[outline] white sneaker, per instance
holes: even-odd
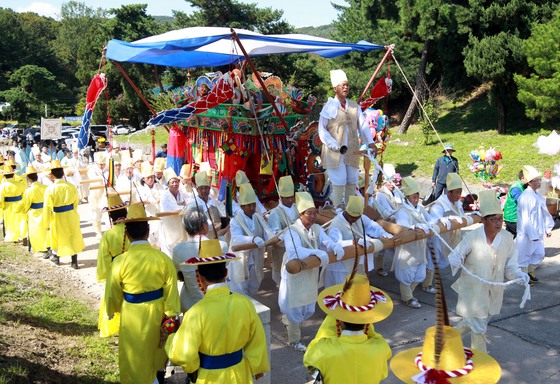
[[[305,352],[307,347],[300,342],[296,342],[298,343],[289,343],[289,346],[295,350],[296,351],[301,352]]]

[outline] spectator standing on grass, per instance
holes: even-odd
[[[116,222],[124,223],[127,236],[130,241],[130,249],[115,259],[111,265],[107,278],[105,293],[106,312],[109,318],[119,311],[121,317],[119,335],[119,360],[120,384],[153,384],[158,371],[164,368],[167,358],[165,351],[160,345],[162,320],[166,317],[174,318],[179,314],[180,306],[177,285],[177,273],[172,261],[168,256],[152,247],[147,241],[150,230],[148,222],[157,218],[147,216],[142,202],[129,205],[127,218]]]
[[[166,158],[167,156],[167,144],[162,144],[161,149],[161,150],[156,153],[156,158]]]
[[[436,162],[434,167],[434,171],[432,177],[432,186],[435,187],[435,200],[439,197],[447,187],[446,186],[446,181],[448,173],[459,173],[459,167],[457,158],[453,157],[453,152],[455,152],[451,144],[446,144],[442,150],[443,156],[439,157]]]
[[[506,227],[506,230],[512,234],[514,239],[517,237],[517,210],[518,200],[523,191],[526,189],[527,185],[524,177],[523,170],[519,170],[518,179],[511,185],[506,196],[506,199],[504,207],[504,219]]]

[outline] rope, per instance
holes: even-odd
[[[418,97],[401,67],[394,55],[392,57],[399,70],[406,82],[418,104],[425,118],[426,118],[443,148],[445,148],[444,144],[439,134],[435,128],[422,103]],[[473,195],[467,184],[461,175],[457,172],[462,181],[466,188],[469,194]]]

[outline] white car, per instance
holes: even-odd
[[[116,125],[118,126],[114,126],[112,129],[113,134],[120,135],[125,135],[136,131],[135,127],[122,125]]]

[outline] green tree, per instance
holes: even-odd
[[[530,118],[539,120],[543,123],[560,117],[560,42],[557,37],[560,33],[560,8],[555,11],[552,19],[548,22],[534,25],[531,31],[531,37],[523,42],[522,51],[526,57],[531,71],[528,75],[522,74],[515,74],[514,79],[518,86],[518,98],[525,106],[526,115]]]
[[[508,111],[508,107],[516,101],[517,91],[513,73],[526,71],[527,67],[526,57],[523,53],[522,42],[530,36],[531,23],[550,19],[552,11],[559,1],[543,1],[539,0],[527,1],[491,0],[470,0],[467,4],[462,5],[457,13],[460,26],[459,31],[469,36],[468,43],[462,52],[465,58],[464,63],[468,75],[473,77],[482,82],[491,82],[492,86],[489,93],[489,102],[496,108],[498,116],[497,129],[498,133],[505,134],[507,130],[506,122]]]

